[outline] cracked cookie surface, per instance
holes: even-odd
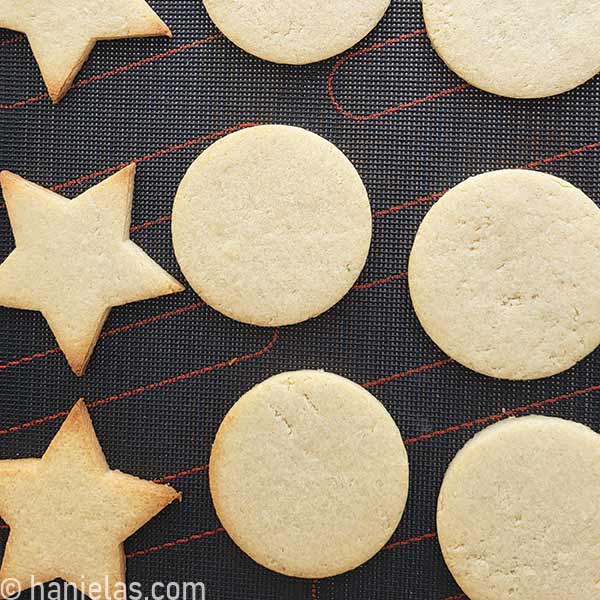
[[[270,569],[291,576],[310,578],[327,577],[353,569],[369,559],[383,547],[395,530],[402,515],[408,492],[408,461],[401,435],[391,416],[380,402],[362,387],[345,378],[321,371],[299,371],[279,374],[264,381],[242,396],[229,412],[220,427],[213,445],[209,467],[211,493],[219,519],[236,544],[257,562]]]

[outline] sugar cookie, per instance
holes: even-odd
[[[218,28],[235,44],[251,54],[272,62],[292,64],[306,64],[326,59],[346,50],[361,40],[377,25],[389,6],[391,0],[295,0],[291,2],[287,0],[204,0],[205,9]]]
[[[509,379],[530,379],[550,376],[569,368],[595,349],[600,342],[600,235],[600,209],[582,192],[565,181],[546,174],[521,170],[503,170],[472,177],[446,193],[429,211],[418,230],[409,261],[409,287],[415,311],[425,330],[442,350],[467,367],[490,376]]]
[[[439,540],[446,563],[464,592],[472,600],[567,600],[597,600],[599,596],[600,556],[599,536],[600,530],[600,435],[581,424],[556,418],[529,416],[497,423],[479,433],[460,450],[448,468],[439,496],[437,519]]]
[[[600,72],[600,7],[597,1],[585,0],[423,0],[423,11],[428,34],[436,51],[451,69],[474,86],[495,94],[517,98],[536,98],[559,94],[580,85]]]
[[[229,135],[210,146],[189,168],[179,187],[173,209],[172,226],[175,254],[183,272],[190,284],[209,305],[236,320],[263,326],[292,324],[314,317],[337,303],[352,287],[364,266],[371,240],[371,215],[368,197],[360,177],[348,159],[334,145],[317,135],[296,127],[270,125],[245,129]]]
[[[40,311],[47,321],[71,367],[77,375],[82,375],[90,358],[104,323],[112,307],[180,291],[184,288],[129,239],[130,216],[136,165],[132,164],[71,200],[6,171],[0,172],[0,180],[17,247],[0,266],[0,306]]]
[[[33,458],[0,461],[0,514],[10,528],[0,571],[0,582],[17,582],[21,589],[28,589],[33,582],[42,583],[59,577],[71,583],[89,597],[107,600],[125,598],[125,557],[123,542],[165,507],[181,496],[173,488],[137,478],[109,468],[84,403],[80,400],[73,408],[41,459]]]
[[[400,432],[386,409],[365,389],[342,377],[320,371],[299,371],[276,375],[261,383],[242,396],[225,417],[214,442],[210,460],[210,489],[218,516],[226,530],[240,548],[265,567],[287,575],[308,578],[322,578],[345,572],[362,564],[380,550],[394,532],[402,515],[408,492],[408,460]]]

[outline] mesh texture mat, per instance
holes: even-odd
[[[374,210],[374,239],[368,263],[356,287],[335,308],[307,323],[274,331],[237,323],[204,306],[192,291],[113,309],[84,378],[73,376],[40,314],[0,308],[0,458],[40,456],[63,420],[64,410],[84,396],[111,467],[151,479],[166,478],[184,494],[183,504],[169,507],[127,542],[128,578],[149,587],[152,581],[203,581],[209,599],[314,600],[359,599],[448,600],[461,594],[444,564],[435,537],[435,505],[444,470],[457,449],[505,408],[575,419],[600,431],[600,354],[596,352],[563,375],[532,382],[503,382],[480,376],[449,361],[423,333],[411,308],[405,274],[412,239],[423,216],[443,191],[471,175],[498,168],[526,167],[562,176],[600,202],[600,77],[563,96],[531,102],[497,98],[467,86],[446,68],[427,41],[418,0],[395,0],[380,25],[352,51],[319,64],[298,67],[271,64],[249,56],[220,35],[197,0],[155,0],[150,3],[174,32],[174,38],[99,42],[64,101],[52,108],[27,42],[11,31],[0,31],[0,166],[73,198],[123,163],[138,160],[131,238],[171,273],[183,281],[171,248],[169,215],[177,185],[192,160],[215,139],[247,123],[282,123],[305,127],[331,140],[347,154],[364,178]],[[323,368],[365,384],[388,407],[407,441],[411,468],[410,498],[403,520],[387,548],[353,573],[317,582],[285,578],[260,567],[238,550],[220,528],[211,504],[206,469],[211,441],[223,416],[241,394],[271,374],[301,368]],[[4,206],[0,207],[0,260],[7,256],[14,244]]]

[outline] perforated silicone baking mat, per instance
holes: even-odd
[[[360,599],[446,600],[463,597],[443,563],[435,534],[435,503],[444,470],[452,456],[476,431],[507,414],[537,413],[575,419],[600,431],[600,352],[596,352],[563,375],[532,382],[501,382],[469,372],[443,355],[422,331],[411,308],[405,274],[412,239],[424,214],[447,188],[476,173],[505,167],[524,167],[563,176],[600,203],[600,77],[561,97],[532,101],[507,100],[473,89],[451,74],[428,43],[418,0],[395,0],[381,24],[352,51],[319,64],[296,67],[271,64],[249,56],[220,35],[197,0],[156,0],[149,2],[173,30],[174,38],[100,42],[78,77],[75,86],[58,106],[51,107],[27,43],[12,31],[0,31],[0,166],[72,198],[131,160],[138,162],[131,237],[173,275],[181,277],[171,248],[169,216],[176,188],[189,163],[212,141],[236,129],[258,123],[283,123],[305,127],[333,141],[348,155],[364,178],[374,209],[374,239],[368,263],[357,285],[339,305],[309,323],[278,329],[264,329],[236,323],[207,307],[190,291],[113,310],[84,378],[72,376],[41,315],[0,308],[0,458],[40,456],[77,397],[84,396],[111,466],[150,479],[168,481],[184,493],[183,503],[169,507],[127,542],[129,579],[149,587],[152,581],[203,581],[208,599],[315,600]],[[221,529],[211,505],[206,470],[211,441],[224,414],[244,391],[274,373],[298,368],[322,368],[344,375],[368,387],[389,409],[406,438],[411,466],[410,498],[404,518],[385,550],[353,573],[317,582],[286,578],[263,569],[239,551]],[[0,209],[0,260],[5,258],[14,245],[4,205]]]

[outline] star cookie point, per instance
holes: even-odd
[[[50,98],[54,104],[59,102],[69,90],[75,78],[97,42],[101,40],[156,36],[171,36],[171,30],[144,0],[104,0],[100,2],[93,0],[4,0],[0,5],[0,26],[22,32],[27,36],[35,59],[38,64]]]

